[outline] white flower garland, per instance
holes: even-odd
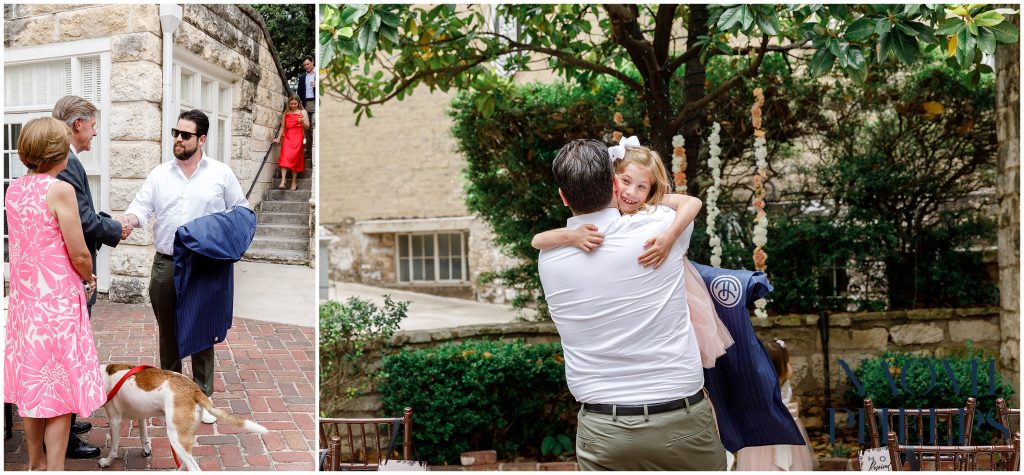
[[[673,172],[672,180],[676,187],[677,192],[686,194],[686,178],[685,171],[687,165],[684,148],[685,140],[682,135],[675,135],[672,140],[673,150],[672,168]]]
[[[708,140],[709,146],[709,155],[708,164],[712,174],[713,182],[707,191],[706,197],[707,213],[707,232],[711,249],[711,255],[710,262],[713,267],[721,267],[722,250],[721,239],[718,235],[715,223],[720,212],[717,203],[721,181],[720,136],[721,127],[718,122],[714,122],[711,129],[711,133]]]

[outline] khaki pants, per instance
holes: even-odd
[[[578,427],[576,445],[577,460],[582,470],[592,471],[601,470],[676,470],[726,471],[725,450],[721,442],[712,414],[710,402],[706,398],[692,406],[672,411],[644,416],[613,416],[580,410],[578,414]]]
[[[176,312],[176,295],[173,277],[173,258],[156,252],[152,268],[149,291],[152,307],[158,323],[158,339],[160,363],[161,369],[182,373],[182,360],[178,354]],[[212,396],[214,386],[215,350],[213,346],[191,355],[193,378],[207,396]]]

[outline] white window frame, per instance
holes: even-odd
[[[173,119],[175,123],[179,114],[184,111],[197,108],[204,111],[210,120],[210,129],[204,149],[205,153],[214,159],[229,165],[231,161],[233,136],[232,131],[235,104],[240,78],[201,59],[191,53],[181,49],[175,49],[173,63],[173,108],[176,112]],[[181,98],[182,78],[183,74],[189,74],[195,91],[195,96],[201,100],[203,83],[212,82],[215,86],[216,97],[212,99],[212,107],[208,109],[186,98]],[[166,138],[170,140],[170,130],[162,131]],[[224,120],[223,128],[218,127],[218,120]],[[172,160],[172,156],[164,157],[164,161]],[[223,137],[218,136],[217,131],[223,131]],[[222,99],[225,92],[228,96],[226,101]]]
[[[434,284],[460,284],[468,282],[468,232],[459,230],[407,233],[397,233],[395,237],[395,258],[396,280],[399,284],[413,285]],[[460,240],[460,270],[462,278],[456,279],[440,279],[441,260],[438,235],[458,235]],[[412,262],[414,258],[423,258],[414,256],[411,248],[413,236],[431,236],[433,245],[434,275],[432,279],[415,280],[412,270]],[[408,252],[408,257],[401,257],[401,239],[405,237],[409,247]],[[402,280],[402,265],[409,265],[409,280]]]
[[[97,211],[111,212],[109,195],[110,187],[109,158],[110,143],[109,122],[111,106],[110,94],[111,62],[111,39],[107,37],[84,40],[19,48],[4,48],[4,67],[56,61],[71,58],[71,95],[84,96],[81,80],[81,62],[83,58],[100,57],[100,90],[105,92],[95,104],[99,111],[97,119],[99,131],[93,140],[100,152],[98,162],[86,165],[87,175],[100,177],[100,189],[98,193],[93,189],[94,197],[99,197],[98,202],[94,202]],[[29,106],[4,108],[4,123],[24,123],[33,118],[50,115],[54,104],[38,104]],[[108,292],[111,281],[109,247],[104,245],[97,253],[97,287],[99,291]],[[9,263],[4,261],[4,278],[10,280]]]

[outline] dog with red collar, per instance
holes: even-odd
[[[144,456],[149,456],[153,450],[148,437],[146,419],[159,416],[164,420],[167,436],[176,460],[187,470],[199,471],[200,467],[191,454],[203,409],[217,417],[219,421],[224,421],[248,431],[262,434],[267,432],[266,428],[252,421],[240,418],[215,407],[212,402],[192,380],[176,372],[145,366],[135,367],[123,364],[101,365],[108,400],[104,407],[109,419],[109,434],[111,447],[108,456],[98,460],[101,467],[109,467],[118,453],[120,430],[122,418],[138,418],[140,437]]]

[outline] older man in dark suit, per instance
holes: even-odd
[[[75,188],[84,236],[93,261],[93,269],[96,269],[96,252],[104,244],[113,247],[130,234],[132,228],[112,218],[105,213],[97,213],[93,202],[86,172],[77,154],[90,150],[92,139],[96,134],[97,108],[86,99],[76,96],[64,96],[55,105],[51,116],[67,123],[72,132],[69,159],[65,170],[58,174],[57,178],[70,184]],[[100,456],[100,450],[76,436],[87,433],[91,428],[91,423],[76,421],[72,414],[72,426],[66,457],[72,459],[91,458]],[[92,307],[97,298],[94,292],[88,303],[90,317]]]

